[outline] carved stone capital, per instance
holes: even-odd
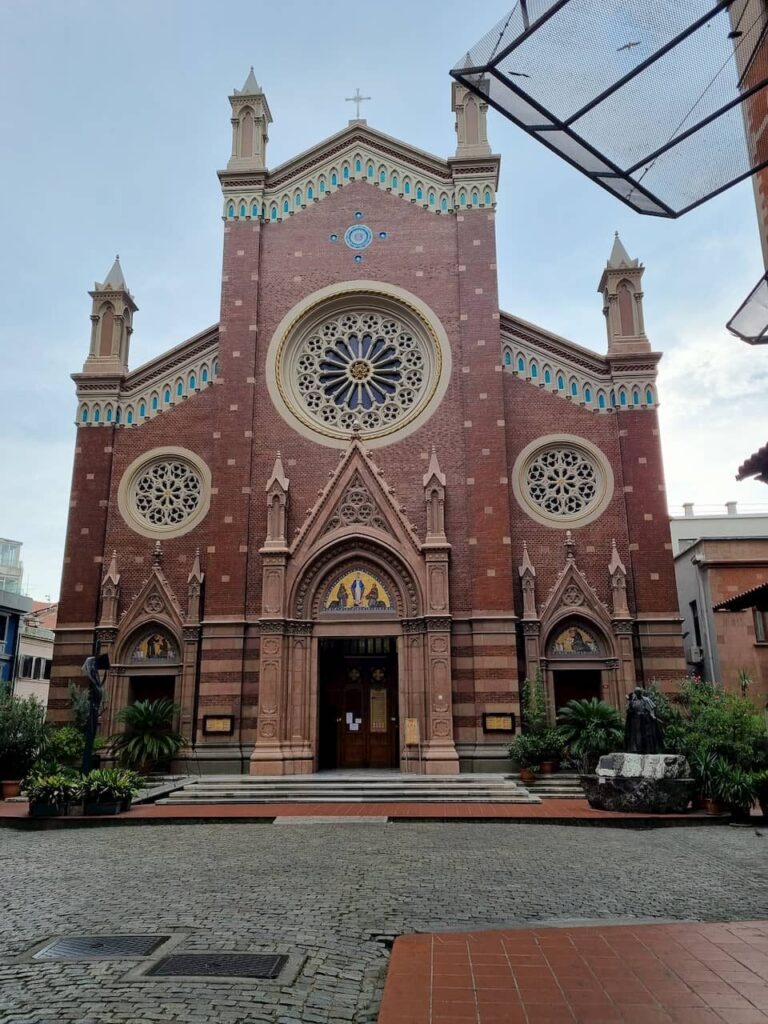
[[[107,646],[113,645],[117,637],[118,630],[115,628],[106,628],[102,627],[96,629],[96,638],[100,645]]]
[[[416,618],[414,619],[403,619],[401,624],[404,633],[411,634],[423,633],[425,630],[425,621],[421,618]]]
[[[632,635],[634,632],[634,620],[630,619],[613,619],[612,624],[613,630],[616,635]]]
[[[535,636],[540,636],[541,625],[538,620],[523,620],[521,624],[524,635]]]
[[[286,631],[289,635],[301,636],[312,635],[314,627],[314,622],[310,620],[290,620],[285,623]]]
[[[426,625],[426,629],[431,632],[438,631],[450,631],[452,619],[451,616],[426,616],[424,620]]]
[[[260,630],[262,635],[271,634],[283,635],[286,631],[286,620],[282,619],[260,619]]]
[[[614,671],[619,669],[620,663],[618,659],[609,659],[605,662],[607,669]]]
[[[183,638],[185,642],[195,642],[199,641],[201,634],[201,627],[198,625],[184,625],[182,629]]]

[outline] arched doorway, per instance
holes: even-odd
[[[125,649],[127,655],[125,669],[128,679],[126,703],[131,704],[141,700],[175,699],[177,677],[182,664],[178,641],[167,629],[153,624],[149,628],[145,628],[131,638]]]
[[[614,688],[616,663],[612,656],[607,639],[594,623],[582,617],[570,616],[559,620],[549,633],[545,646],[546,655],[544,662],[551,706],[555,713],[572,699],[604,699],[612,701]]]

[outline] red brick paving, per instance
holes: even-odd
[[[394,944],[378,1024],[589,1024],[768,1024],[768,921],[717,924],[687,923],[679,924],[507,930],[402,936]]]
[[[122,819],[250,819],[272,818],[278,816],[316,816],[387,817],[395,819],[492,820],[526,821],[547,820],[601,821],[634,820],[640,821],[703,822],[712,821],[711,817],[699,812],[682,815],[652,815],[633,813],[606,812],[590,808],[585,800],[563,800],[551,799],[538,804],[440,803],[395,802],[391,803],[345,803],[195,804],[176,805],[140,804],[118,817]],[[0,802],[0,817],[23,818],[27,816],[27,803]]]

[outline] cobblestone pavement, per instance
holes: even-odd
[[[145,1021],[191,1024],[315,1024],[375,1021],[387,966],[389,936],[418,930],[473,929],[556,919],[639,918],[729,920],[768,918],[768,832],[761,838],[753,828],[672,828],[644,831],[526,825],[398,824],[211,825],[108,828],[42,832],[0,831],[0,1024],[138,1024]],[[8,963],[32,945],[54,934],[185,933],[178,950],[277,951],[307,958],[294,984],[129,980],[136,961],[106,960],[89,963]]]

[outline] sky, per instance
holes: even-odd
[[[448,70],[509,8],[503,0],[470,7],[457,0],[388,0],[386,6],[347,0],[218,3],[214,0],[2,0],[0,6],[0,332],[2,473],[0,535],[24,542],[25,588],[38,599],[58,596],[75,434],[76,393],[68,375],[81,369],[89,347],[91,303],[87,291],[106,274],[117,252],[139,308],[132,340],[132,368],[218,321],[222,234],[220,189],[214,172],[226,164],[232,142],[228,96],[253,66],[273,112],[267,163],[276,165],[344,127],[355,108],[344,100],[358,88],[371,99],[361,112],[373,127],[446,158],[455,150]],[[501,308],[602,353],[606,350],[605,330],[597,284],[617,229],[630,255],[644,262],[645,324],[654,348],[664,353],[659,380],[661,429],[669,503],[768,505],[766,485],[734,480],[739,463],[768,440],[768,347],[752,348],[731,337],[723,327],[763,271],[751,187],[745,182],[675,222],[637,215],[491,110],[488,131],[494,151],[503,155],[496,224]]]

